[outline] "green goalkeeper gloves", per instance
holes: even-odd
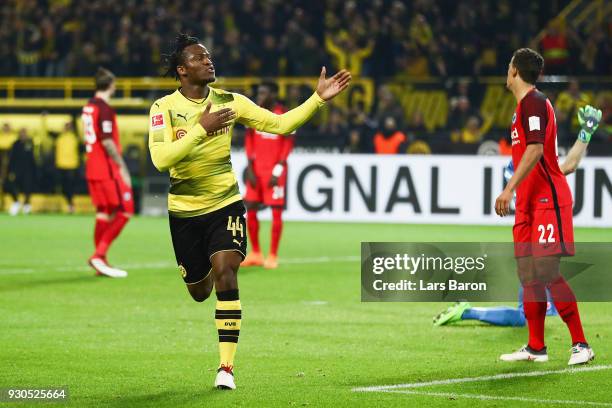
[[[593,134],[596,130],[602,117],[602,111],[590,105],[586,105],[578,110],[578,118],[581,129],[579,133],[578,138],[581,142],[588,144]]]

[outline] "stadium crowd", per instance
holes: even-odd
[[[153,0],[117,2],[112,0],[9,0],[0,4],[0,76],[91,76],[98,66],[107,66],[119,76],[158,76],[164,73],[163,54],[176,32],[183,31],[198,36],[212,50],[217,72],[223,76],[315,76],[321,65],[349,68],[353,75],[373,78],[378,85],[372,111],[367,113],[360,105],[349,110],[333,109],[311,131],[316,134],[309,141],[348,152],[441,152],[439,146],[451,144],[476,144],[487,138],[499,139],[506,129],[495,128],[490,117],[483,117],[478,107],[482,97],[482,86],[475,93],[470,83],[452,78],[476,78],[480,75],[504,76],[511,50],[527,44],[537,47],[546,58],[546,74],[611,75],[612,43],[608,25],[592,24],[589,32],[576,32],[559,20],[550,21],[569,1],[546,3],[523,0],[476,1],[374,0],[370,2],[329,0],[323,2],[268,0],[231,0],[200,5],[184,0]],[[442,82],[449,97],[447,124],[433,139],[424,124],[424,113],[418,110],[407,118],[395,94],[384,82],[427,77],[450,79]],[[604,124],[610,122],[611,100],[589,101],[577,82],[571,84],[558,108],[561,138],[570,142],[576,125],[571,119],[578,104],[598,103],[605,115]],[[290,108],[299,104],[309,91],[290,86],[284,102]],[[547,28],[538,38],[538,27]]]
[[[198,36],[211,48],[219,72],[226,76],[310,76],[316,74],[321,64],[328,63],[349,68],[354,76],[362,75],[376,78],[502,74],[512,49],[529,43],[538,33],[538,27],[544,27],[569,1],[558,2],[449,0],[440,1],[374,0],[370,2],[328,0],[323,2],[268,0],[232,0],[202,4],[184,0],[146,0],[142,1],[8,0],[0,5],[0,76],[90,76],[98,65],[105,65],[121,76],[159,76],[163,53],[174,32],[184,31]],[[559,21],[548,25],[546,34],[537,45],[547,60],[547,72],[580,75],[611,74],[612,49],[608,26],[593,24],[589,33],[577,33]]]

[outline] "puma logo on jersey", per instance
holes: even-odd
[[[188,115],[187,114],[183,114],[177,113],[176,116],[178,118],[183,118],[187,123],[187,119]]]

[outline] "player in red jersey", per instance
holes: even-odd
[[[548,289],[559,314],[569,328],[573,345],[568,365],[587,363],[595,357],[585,338],[574,293],[560,273],[560,257],[574,255],[574,245],[572,211],[572,195],[565,177],[559,166],[557,150],[557,126],[553,107],[547,97],[534,86],[543,68],[544,60],[536,51],[526,48],[516,50],[508,67],[506,87],[515,95],[517,107],[512,120],[511,132],[513,164],[516,170],[506,187],[497,199],[495,205],[496,213],[501,216],[508,215],[513,194],[516,189],[516,211],[513,232],[517,269],[524,291],[524,308],[529,330],[529,343],[516,352],[500,356],[503,361],[549,361],[544,340],[544,324],[547,307],[546,287]]]
[[[110,267],[106,259],[107,252],[110,246],[122,230],[134,211],[133,197],[130,176],[126,165],[121,155],[121,149],[115,111],[107,104],[115,91],[115,77],[111,72],[103,68],[99,68],[95,77],[96,92],[93,98],[89,100],[82,110],[82,117],[87,156],[86,167],[86,177],[90,194],[97,211],[94,235],[95,252],[89,260],[89,264],[96,270],[96,274],[112,277],[124,277],[128,274],[122,270]]]
[[[262,265],[266,268],[271,269],[278,267],[277,253],[282,230],[282,213],[285,203],[285,193],[287,174],[287,159],[293,147],[294,141],[294,135],[277,135],[263,132],[259,132],[254,129],[248,129],[245,138],[245,148],[249,163],[247,173],[245,204],[247,208],[247,226],[252,250],[242,263],[242,266],[257,266]],[[264,260],[260,249],[258,236],[259,224],[257,217],[257,212],[261,205],[270,206],[272,211],[272,218],[271,244],[268,257]],[[277,114],[282,114],[287,110],[277,102],[278,87],[275,83],[265,82],[258,87],[257,98],[257,104]]]

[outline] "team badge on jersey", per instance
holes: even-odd
[[[512,124],[514,124],[516,120],[517,117],[516,112],[513,114],[512,120]]]
[[[157,130],[165,128],[165,123],[164,118],[162,113],[158,113],[160,114],[156,114],[151,117],[151,127],[153,130]]]

